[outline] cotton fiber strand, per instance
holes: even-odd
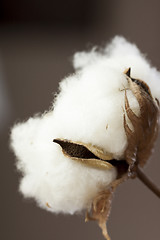
[[[115,37],[110,44],[100,51],[95,48],[88,52],[82,52],[74,54],[73,64],[76,72],[60,82],[59,93],[53,103],[51,110],[39,116],[31,117],[25,122],[16,124],[12,129],[11,134],[11,146],[15,154],[17,161],[17,168],[22,172],[23,176],[20,182],[20,191],[26,198],[34,198],[40,207],[56,213],[62,212],[72,214],[90,208],[92,201],[99,192],[107,188],[110,183],[115,180],[117,176],[117,172],[115,168],[105,170],[87,166],[75,161],[63,154],[62,149],[59,144],[53,142],[53,139],[66,139],[70,141],[88,144],[95,146],[112,155],[114,159],[120,160],[124,158],[124,153],[127,146],[127,139],[124,128],[124,90],[128,85],[124,71],[130,67],[132,78],[140,79],[147,83],[151,90],[153,98],[160,101],[160,73],[153,67],[149,63],[144,56],[135,45],[128,42],[122,37]],[[127,91],[127,96],[132,110],[138,117],[140,113],[139,103],[131,91]],[[128,118],[126,120],[131,129],[134,128]]]

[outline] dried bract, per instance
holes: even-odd
[[[107,240],[110,240],[106,226],[107,221],[110,213],[111,203],[114,192],[118,185],[129,178],[133,178],[136,177],[136,171],[138,166],[143,167],[150,155],[158,132],[158,120],[159,110],[155,100],[153,98],[150,90],[146,83],[141,80],[135,79],[130,78],[130,69],[124,72],[126,74],[129,87],[124,89],[125,93],[125,104],[124,123],[124,127],[128,142],[128,145],[125,152],[125,160],[128,164],[128,170],[126,167],[122,175],[110,184],[106,190],[100,193],[94,200],[92,204],[91,212],[91,216],[89,216],[87,211],[87,220],[97,220],[99,225],[102,229],[102,233]],[[130,107],[129,102],[127,96],[127,91],[132,91],[137,100],[139,104],[140,110],[140,116],[138,116],[134,113]],[[133,126],[133,130],[130,129],[127,123],[126,118],[126,114]]]
[[[127,96],[127,89],[125,89],[125,106],[126,114],[124,114],[124,126],[127,137],[128,142],[128,146],[125,153],[125,160],[129,163],[131,172],[135,166],[139,165],[143,167],[150,155],[153,148],[153,145],[158,133],[158,112],[159,114],[158,107],[156,101],[152,96],[149,86],[141,80],[132,79],[130,76],[127,76],[128,84],[129,84],[129,88],[132,92],[136,98],[139,104],[140,110],[140,115],[139,117],[134,113],[130,107],[129,102]],[[126,123],[126,116],[127,115],[133,126],[133,132]]]

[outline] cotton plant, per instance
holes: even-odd
[[[91,51],[85,52],[79,52],[74,55],[73,62],[75,73],[62,80],[59,85],[59,91],[54,100],[49,110],[40,115],[36,115],[21,123],[16,124],[11,131],[11,146],[17,159],[16,164],[18,170],[22,172],[19,190],[26,198],[34,198],[39,206],[46,210],[55,213],[73,214],[86,211],[86,221],[91,220],[96,220],[101,228],[105,238],[109,240],[106,224],[110,211],[112,197],[115,190],[118,185],[129,178],[133,178],[138,176],[146,183],[145,178],[140,168],[144,166],[151,154],[158,131],[159,104],[160,98],[160,73],[153,67],[135,45],[129,42],[122,37],[117,36],[103,49],[98,50],[94,47]],[[159,194],[159,190],[151,188],[152,190]]]

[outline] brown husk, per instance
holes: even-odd
[[[89,212],[87,210],[85,220],[86,222],[90,220],[95,220],[97,221],[99,226],[102,230],[103,236],[106,238],[104,239],[110,240],[110,238],[107,229],[107,225],[106,225],[108,218],[110,214],[112,201],[113,195],[115,190],[119,184],[123,182],[127,179],[127,175],[125,174],[124,176],[114,181],[109,185],[107,189],[99,193],[93,201],[92,204],[91,208]]]
[[[86,220],[96,220],[102,230],[104,237],[108,240],[110,240],[108,233],[106,224],[110,213],[113,194],[118,185],[128,179],[136,177],[136,170],[138,166],[143,167],[150,155],[153,147],[154,142],[157,136],[158,130],[158,108],[152,96],[149,88],[143,81],[130,78],[130,68],[125,73],[127,78],[129,87],[126,89],[124,89],[125,93],[125,101],[124,122],[124,126],[125,132],[127,137],[128,145],[125,152],[125,159],[128,164],[128,171],[124,172],[119,178],[112,182],[108,188],[104,191],[99,193],[99,195],[93,200],[91,208],[89,214],[87,211]],[[137,100],[139,104],[140,110],[140,116],[138,116],[134,113],[130,107],[129,102],[127,96],[127,90],[132,91]],[[126,115],[132,124],[134,129],[132,131],[129,127],[126,121]]]

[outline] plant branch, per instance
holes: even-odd
[[[137,176],[150,190],[160,198],[160,188],[159,190],[158,186],[157,186],[143,173],[144,172],[140,170],[142,169],[137,168]]]

